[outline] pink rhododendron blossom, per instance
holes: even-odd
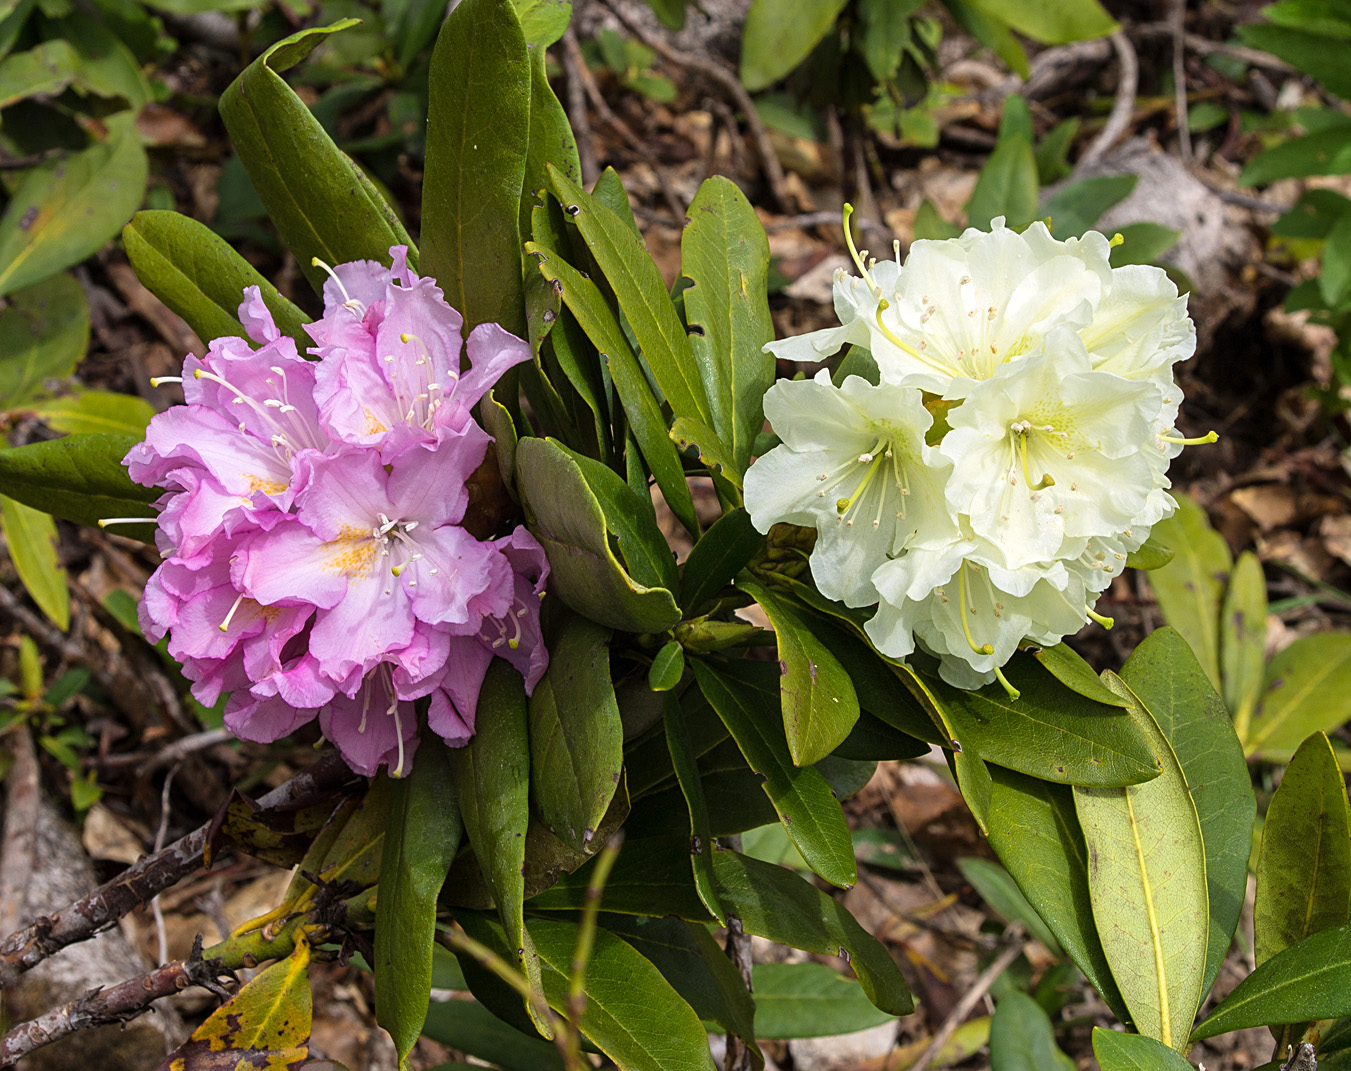
[[[256,287],[247,289],[238,313],[248,337],[215,339],[204,358],[187,357],[182,380],[187,404],[158,415],[125,460],[134,481],[165,488],[157,538],[164,561],[148,583],[140,614],[146,636],[168,641],[200,701],[210,705],[229,692],[224,722],[239,737],[268,743],[315,719],[356,771],[406,773],[418,742],[417,702],[426,703],[428,727],[454,746],[473,736],[478,693],[491,658],[503,657],[520,671],[530,692],[548,665],[538,617],[548,566],[542,549],[523,527],[495,541],[478,540],[461,525],[469,498],[467,481],[485,457],[490,438],[474,420],[470,409],[506,369],[530,356],[528,345],[491,323],[472,331],[461,371],[461,319],[432,281],[409,270],[404,247],[394,247],[392,269],[369,260],[336,266],[325,288],[325,315],[308,327],[317,360],[307,360],[277,328]]]

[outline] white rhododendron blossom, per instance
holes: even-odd
[[[823,371],[814,380],[777,382],[765,396],[765,412],[783,442],[753,465],[746,477],[746,506],[759,531],[781,521],[815,528],[819,536],[809,564],[821,593],[854,607],[878,605],[866,628],[879,652],[900,658],[922,649],[940,658],[943,678],[967,689],[992,682],[1020,644],[1053,645],[1094,617],[1093,605],[1157,522],[1173,510],[1166,467],[1188,441],[1174,427],[1181,400],[1172,367],[1195,352],[1195,330],[1176,288],[1161,269],[1147,266],[1110,267],[1111,242],[1098,232],[1058,241],[1040,221],[1019,234],[996,218],[989,233],[972,228],[953,240],[915,242],[907,258],[879,263],[850,247],[860,275],[837,274],[834,291],[840,326],[769,344],[777,357],[818,362],[850,343],[870,350],[878,367],[879,385],[851,376],[837,387]]]

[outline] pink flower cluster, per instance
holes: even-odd
[[[460,527],[468,502],[467,480],[484,459],[489,439],[469,410],[507,368],[530,358],[529,346],[494,324],[479,325],[467,339],[468,367],[461,371],[461,318],[434,283],[407,268],[405,247],[394,247],[392,270],[370,260],[338,265],[325,285],[323,318],[307,326],[318,361],[302,358],[293,340],[280,334],[256,287],[247,289],[238,314],[250,338],[217,338],[204,358],[187,357],[182,378],[187,403],[158,415],[125,460],[135,482],[170,489],[160,501],[159,546],[165,560],[149,581],[140,612],[145,634],[155,640],[165,635],[200,701],[210,706],[228,691],[225,724],[240,737],[267,743],[314,719],[355,770],[370,776],[383,763],[397,776],[407,771],[419,736],[413,701],[427,699],[427,726],[452,746],[473,736],[478,693],[491,659],[503,656],[522,673],[529,692],[548,664],[539,624],[539,604],[549,567],[542,549],[524,528],[485,543]]]

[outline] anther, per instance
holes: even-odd
[[[1111,630],[1114,626],[1114,619],[1097,613],[1090,607],[1085,606],[1087,616],[1107,630]]]
[[[158,377],[152,377],[149,381],[152,387],[158,387],[164,384],[182,384],[183,380],[181,376],[160,376]]]

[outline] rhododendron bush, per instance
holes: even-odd
[[[868,782],[879,760],[941,759],[1028,906],[1026,920],[1076,964],[1126,1028],[1099,1048],[1104,1067],[1174,1068],[1194,1038],[1251,1025],[1303,1023],[1345,1013],[1335,996],[1286,983],[1319,963],[1307,941],[1289,941],[1194,1028],[1232,939],[1245,893],[1254,804],[1240,743],[1203,669],[1178,632],[1156,631],[1114,672],[1098,673],[1064,642],[1091,621],[1110,627],[1097,602],[1127,567],[1155,568],[1171,556],[1151,531],[1174,511],[1168,463],[1191,444],[1174,369],[1196,346],[1184,298],[1160,268],[1110,266],[1111,236],[1056,237],[1053,220],[1017,231],[1000,220],[878,260],[849,244],[856,269],[835,279],[836,328],[775,340],[767,299],[769,246],[755,211],[729,179],[707,179],[689,207],[676,287],[664,285],[613,170],[584,190],[570,129],[544,75],[543,55],[567,20],[500,0],[463,0],[442,27],[434,59],[419,243],[280,76],[343,24],[293,35],[254,61],[220,102],[227,129],[281,237],[317,291],[313,321],[204,226],[171,212],[142,212],[125,229],[126,251],[141,280],[210,344],[174,377],[186,401],[155,416],[142,441],[89,433],[3,452],[0,491],[54,514],[153,542],[161,558],[139,608],[145,635],[166,645],[203,705],[224,699],[224,725],[243,740],[275,743],[312,721],[353,775],[310,836],[283,904],[204,955],[221,964],[291,957],[290,986],[325,948],[364,949],[375,977],[376,1015],[406,1059],[427,1017],[434,944],[454,949],[473,994],[500,1019],[555,1039],[568,1067],[584,1066],[583,1037],[621,1069],[711,1069],[708,1030],[730,1035],[732,1056],[761,1068],[748,978],[718,948],[753,935],[839,958],[877,1010],[905,1017],[915,1005],[893,957],[834,897],[859,879],[842,800]],[[739,834],[778,823],[812,875],[743,855]],[[220,835],[254,851],[241,810],[227,811]],[[688,551],[678,561],[662,525],[679,525]],[[715,514],[695,510],[694,486],[709,488]],[[776,357],[810,366],[776,381]]]

